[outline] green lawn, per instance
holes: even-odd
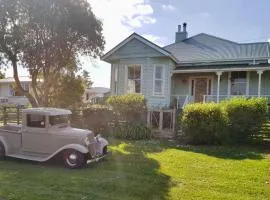
[[[101,199],[138,200],[151,199],[155,200],[170,199],[230,199],[244,200],[251,199],[270,199],[270,185],[266,182],[270,181],[270,157],[262,149],[246,147],[178,147],[172,143],[162,143],[157,141],[143,142],[127,142],[113,141],[111,148],[113,154],[105,160],[99,163],[92,164],[85,169],[73,170],[63,169],[61,166],[49,164],[44,165],[11,159],[4,161],[0,161],[0,198],[9,199],[14,199],[35,200],[39,199],[60,200],[60,199],[81,200],[92,199],[97,200]]]

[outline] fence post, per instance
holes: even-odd
[[[151,111],[148,110],[147,113],[147,126],[150,127],[151,127],[151,113],[152,115]]]
[[[6,106],[4,106],[3,109],[3,122],[5,126],[7,123],[7,117]]]
[[[16,115],[17,113],[17,125],[19,125],[20,121],[20,109],[17,105],[16,109],[17,109]]]
[[[160,108],[160,112],[159,115],[160,113],[159,124],[159,130],[161,131],[163,128],[163,112]]]
[[[172,116],[172,121],[173,119],[172,124],[173,124],[172,129],[172,131],[175,135],[176,131],[175,133],[176,126],[175,128],[176,124],[176,109],[173,109]]]

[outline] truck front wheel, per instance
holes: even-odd
[[[2,160],[5,156],[5,150],[4,146],[0,141],[0,160]]]
[[[64,163],[67,168],[69,168],[73,169],[83,167],[86,163],[85,155],[82,153],[78,151],[70,149],[71,150],[68,150],[64,151],[63,155]]]

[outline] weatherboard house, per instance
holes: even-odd
[[[175,42],[165,47],[161,47],[151,42],[138,34],[134,33],[104,55],[101,59],[111,64],[111,95],[119,95],[129,93],[138,93],[143,94],[146,98],[148,103],[148,107],[157,107],[161,108],[173,106],[180,108],[192,102],[208,102],[212,101],[216,102],[236,96],[259,97],[261,96],[270,97],[270,47],[268,42],[243,43],[239,43],[202,33],[189,37],[187,31],[187,24],[183,23],[183,28],[179,25],[175,37]]]

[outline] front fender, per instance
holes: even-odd
[[[6,141],[4,137],[0,136],[0,141],[3,145],[5,149],[5,152],[7,155],[8,151],[8,146]]]
[[[55,156],[59,153],[63,151],[68,149],[72,149],[80,152],[84,154],[88,153],[89,152],[87,148],[87,147],[84,146],[79,144],[70,144],[66,145],[62,147],[55,152],[51,155],[42,161],[44,161],[48,160]]]
[[[109,143],[108,142],[105,138],[99,137],[98,140],[101,145],[102,149],[106,146],[108,146]]]
[[[87,148],[87,147],[84,146],[79,144],[69,144],[67,145],[66,145],[59,149],[57,152],[61,152],[61,151],[69,149],[73,149],[78,151],[84,154],[89,152]]]

